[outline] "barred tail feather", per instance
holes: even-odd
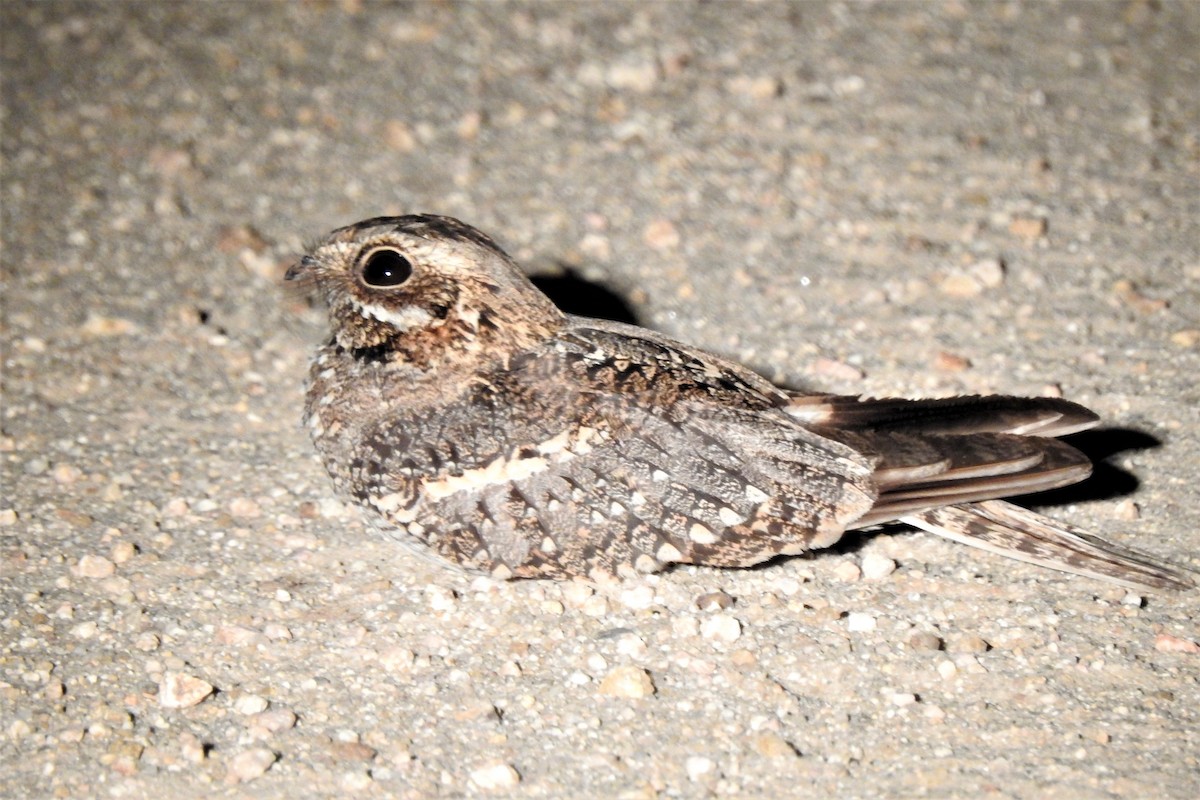
[[[1069,524],[1053,520],[1004,501],[992,500],[978,503],[942,507],[903,517],[899,521],[928,532],[971,546],[1029,563],[1070,573],[1093,577],[1132,589],[1185,590],[1196,588],[1196,582],[1188,573],[1150,557],[1105,541]]]

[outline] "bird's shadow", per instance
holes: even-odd
[[[559,264],[562,273],[554,275],[531,276],[531,280],[537,288],[547,295],[556,306],[565,313],[636,325],[639,321],[630,304],[618,293],[602,285],[586,279],[568,265]]]
[[[1131,428],[1098,428],[1062,438],[1085,455],[1093,462],[1093,472],[1090,478],[1079,483],[1021,498],[1018,502],[1024,506],[1048,507],[1090,501],[1110,499],[1135,493],[1141,483],[1136,476],[1112,463],[1121,453],[1155,449],[1163,445],[1160,439],[1144,431]]]

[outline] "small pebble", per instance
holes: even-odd
[[[1112,291],[1117,298],[1140,313],[1152,313],[1164,310],[1169,307],[1168,301],[1158,298],[1152,298],[1144,294],[1128,279],[1119,279],[1112,286]]]
[[[754,740],[755,749],[762,755],[769,758],[796,757],[798,754],[795,748],[783,738],[775,734],[769,733],[757,736]]]
[[[835,576],[840,580],[844,582],[857,582],[862,576],[862,570],[858,565],[850,561],[844,561],[836,566],[833,571]]]
[[[1137,503],[1127,498],[1117,503],[1114,508],[1114,515],[1117,519],[1125,521],[1134,521],[1140,518],[1140,508]]]
[[[1173,344],[1180,347],[1189,348],[1196,347],[1200,342],[1200,329],[1185,329],[1176,332],[1171,335],[1170,340]]]
[[[216,643],[224,645],[245,646],[256,643],[261,639],[262,634],[251,628],[239,625],[228,624],[219,626],[214,633],[214,639]]]
[[[263,775],[274,764],[278,757],[273,751],[265,748],[253,748],[241,752],[231,758],[228,764],[226,782],[233,784],[251,781]]]
[[[114,317],[108,317],[90,312],[87,318],[79,327],[79,331],[87,336],[100,337],[105,337],[129,334],[137,330],[137,325],[130,320]]]
[[[981,282],[974,276],[966,273],[957,272],[946,275],[938,283],[938,290],[949,297],[960,298],[970,298],[979,295],[984,288]]]
[[[331,747],[331,753],[336,760],[344,762],[366,762],[371,761],[377,756],[377,750],[359,741],[339,741],[333,743]]]
[[[469,776],[470,782],[483,791],[498,791],[514,789],[520,781],[520,775],[512,765],[502,762],[492,762],[478,767],[470,771]]]
[[[564,585],[561,590],[564,603],[568,606],[575,608],[580,608],[594,593],[593,588],[581,582],[571,582]]]
[[[743,95],[755,100],[765,100],[778,96],[782,90],[782,85],[779,79],[773,76],[760,76],[738,75],[726,81],[726,88],[733,94]]]
[[[417,140],[411,128],[401,120],[393,119],[384,123],[384,141],[387,147],[397,152],[404,153],[409,153],[417,148]]]
[[[941,650],[943,646],[943,641],[939,636],[931,632],[921,631],[912,634],[908,640],[908,644],[911,649],[915,651],[925,651],[932,652]]]
[[[1005,266],[1000,259],[985,259],[974,264],[968,269],[968,273],[974,277],[986,288],[997,288],[1003,284],[1005,277]]]
[[[137,547],[128,541],[120,541],[113,546],[110,552],[110,557],[113,562],[117,564],[122,564],[128,562],[137,554]]]
[[[823,357],[814,360],[808,370],[809,374],[837,381],[854,382],[863,380],[865,376],[863,370],[845,362]]]
[[[280,623],[272,622],[263,626],[263,633],[270,641],[282,641],[293,639],[293,634],[287,626]]]
[[[714,771],[715,765],[711,759],[699,756],[692,756],[687,759],[685,763],[685,769],[690,780],[695,781],[699,781],[704,779]]]
[[[298,720],[296,714],[287,708],[276,708],[265,711],[253,716],[248,722],[252,728],[256,728],[266,733],[273,734],[293,728]]]
[[[616,649],[618,653],[624,655],[637,659],[644,658],[648,651],[647,645],[643,639],[635,634],[631,633],[627,633],[618,640]]]
[[[190,508],[188,502],[182,498],[173,498],[166,503],[162,508],[162,514],[166,517],[180,517],[186,515]]]
[[[989,643],[982,638],[976,635],[965,635],[951,640],[948,650],[955,653],[980,653],[987,652],[990,648]]]
[[[152,632],[143,632],[135,639],[134,644],[135,648],[143,652],[151,652],[157,649],[161,645],[161,640],[159,636]]]
[[[703,637],[710,640],[728,644],[737,640],[741,634],[741,623],[735,618],[724,613],[705,618],[700,624],[700,632]]]
[[[1193,641],[1174,636],[1170,634],[1160,633],[1155,637],[1155,649],[1160,652],[1184,653],[1191,654],[1200,653],[1200,645]]]
[[[266,699],[256,695],[241,695],[234,703],[234,707],[237,712],[246,715],[251,715],[260,713],[266,710],[269,704]]]
[[[346,791],[356,793],[365,791],[371,788],[374,783],[374,779],[369,771],[360,769],[345,772],[339,776],[338,781],[339,786]]]
[[[847,617],[847,627],[850,632],[870,632],[875,630],[877,626],[877,621],[875,617],[869,614],[858,612],[850,612]]]
[[[890,575],[895,571],[897,566],[895,561],[879,553],[869,552],[862,559],[861,568],[862,576],[869,580],[880,580]]]
[[[961,372],[971,368],[971,363],[969,359],[963,356],[943,350],[938,353],[934,360],[934,368],[946,372]]]
[[[87,621],[73,626],[70,630],[71,635],[77,638],[86,640],[95,637],[98,632],[98,624],[94,621]]]
[[[79,480],[83,474],[81,470],[74,466],[69,464],[56,464],[53,469],[52,476],[56,482],[62,485],[67,485],[72,484]]]
[[[599,594],[588,599],[583,605],[581,609],[585,615],[593,617],[606,617],[609,613],[609,604],[607,599]]]
[[[410,669],[414,662],[416,656],[411,650],[402,646],[396,645],[385,648],[378,656],[380,665],[389,673]]]
[[[699,609],[707,611],[722,610],[731,607],[734,603],[734,598],[723,591],[716,591],[703,594],[696,599],[696,605]]]
[[[182,756],[186,761],[196,764],[202,763],[207,757],[208,749],[200,739],[191,732],[185,732],[180,734],[179,739],[179,745]]]
[[[88,554],[81,558],[74,571],[77,576],[94,579],[106,578],[113,575],[115,571],[115,564],[105,557]]]
[[[617,697],[630,698],[642,698],[655,694],[655,688],[649,673],[643,669],[630,665],[618,666],[607,674],[598,687],[601,694]]]
[[[240,519],[246,519],[258,517],[262,513],[258,503],[251,499],[242,497],[243,498],[235,498],[230,504],[230,512],[233,517]]]
[[[648,224],[643,233],[643,238],[646,244],[656,250],[662,251],[676,249],[680,243],[680,236],[674,225],[667,219],[658,219]]]
[[[655,592],[652,587],[643,585],[634,587],[621,592],[620,597],[620,601],[622,605],[631,610],[645,610],[653,605],[655,598]]]
[[[160,705],[165,708],[186,708],[194,706],[201,702],[215,691],[215,687],[209,683],[197,677],[176,672],[169,672],[164,675],[159,687],[158,700]]]
[[[610,65],[605,73],[605,80],[613,89],[627,89],[638,92],[647,92],[659,81],[659,68],[656,61],[647,58],[642,59],[619,61]]]
[[[1042,237],[1047,233],[1048,227],[1048,221],[1043,218],[1027,218],[1019,217],[1013,219],[1009,225],[1009,232],[1021,238],[1032,241]]]
[[[752,651],[745,649],[738,649],[730,654],[730,659],[733,664],[740,668],[747,668],[755,666],[758,661],[757,657]]]
[[[458,600],[457,596],[453,590],[440,586],[429,586],[426,590],[426,595],[430,606],[432,610],[440,612],[449,612],[455,610],[458,604]]]

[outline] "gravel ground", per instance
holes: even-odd
[[[785,797],[1200,797],[1200,593],[1144,596],[988,556],[918,533],[853,538],[835,551],[742,572],[689,568],[621,585],[498,583],[447,570],[373,535],[334,498],[298,421],[306,362],[325,325],[320,312],[279,284],[305,240],[373,214],[425,211],[457,215],[496,235],[532,272],[559,278],[586,308],[606,287],[644,324],[747,362],[778,381],[842,392],[921,395],[992,391],[1064,395],[1096,408],[1111,430],[1081,443],[1105,463],[1088,489],[1056,495],[1049,512],[1195,569],[1198,565],[1200,429],[1200,3],[776,4],[77,4],[3,3],[3,357],[0,690],[0,794],[9,797]]]

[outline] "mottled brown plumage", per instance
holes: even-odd
[[[564,315],[541,294],[488,236],[450,217],[417,215],[371,219],[333,232],[289,271],[287,278],[312,283],[328,304],[334,336],[313,361],[305,418],[336,488],[364,506],[375,524],[400,540],[420,543],[452,561],[502,577],[604,576],[651,572],[677,562],[739,567],[832,544],[846,531],[896,520],[1029,561],[1132,585],[1179,589],[1192,584],[1185,574],[993,498],[1053,488],[1087,477],[1091,466],[1081,453],[1053,438],[1093,426],[1097,418],[1083,407],[1061,400],[983,397],[925,401],[794,395],[731,362],[633,326]]]

